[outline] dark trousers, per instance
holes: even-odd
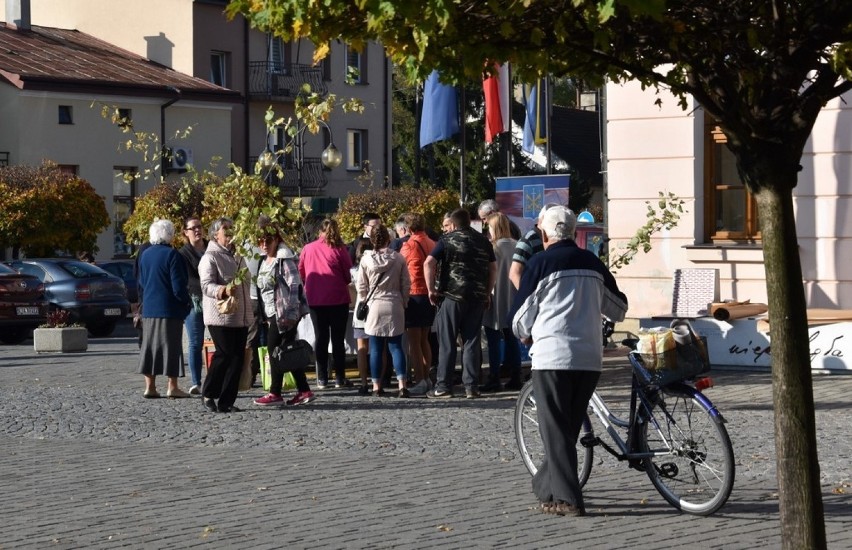
[[[436,330],[439,346],[436,390],[451,391],[453,383],[452,378],[457,356],[456,341],[459,334],[462,339],[462,380],[465,387],[478,387],[481,368],[481,323],[485,305],[481,302],[461,301],[445,298],[436,315]]]
[[[293,342],[296,338],[297,334],[297,328],[295,327],[282,333],[279,330],[275,317],[269,319],[266,341],[270,352],[280,344]],[[284,375],[284,371],[277,369],[272,369],[270,387],[270,393],[281,396]],[[298,392],[306,392],[310,390],[305,371],[301,369],[291,371],[296,384]]]
[[[236,399],[239,387],[239,382],[244,360],[248,329],[245,327],[207,326],[215,346],[215,352],[202,385],[202,397],[218,399],[218,408],[225,411],[232,406]]]
[[[537,405],[537,414],[544,450],[544,459],[532,481],[533,492],[541,502],[563,501],[581,509],[585,508],[577,470],[577,441],[590,399],[596,387],[600,373],[591,371],[569,371],[532,369],[533,390]]]
[[[348,303],[339,305],[311,307],[312,318],[315,334],[315,343],[314,350],[316,359],[317,377],[319,382],[328,382],[328,349],[331,340],[333,365],[337,380],[342,382],[345,378],[345,337],[349,311]]]

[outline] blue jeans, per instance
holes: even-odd
[[[402,339],[402,335],[390,337],[369,336],[370,354],[370,365],[371,377],[374,383],[381,386],[382,365],[382,361],[384,354],[384,345],[387,341],[393,364],[398,380],[404,381],[406,377],[406,357],[401,345]]]
[[[509,327],[499,330],[488,327],[484,327],[488,345],[489,365],[489,374],[491,378],[495,379],[499,377],[499,372],[501,361],[508,368],[512,379],[520,379],[520,370],[521,358],[519,341],[514,335]],[[503,344],[502,361],[501,358],[501,340]]]
[[[187,334],[188,344],[188,362],[193,386],[201,384],[202,353],[204,333],[204,329],[203,312],[190,311],[184,322],[184,326]]]

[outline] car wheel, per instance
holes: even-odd
[[[26,339],[26,334],[24,330],[18,329],[6,329],[0,336],[0,341],[6,344],[13,345],[20,343]]]
[[[116,327],[116,323],[113,322],[87,326],[88,330],[92,337],[107,337],[112,334]]]

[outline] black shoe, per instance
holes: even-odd
[[[410,393],[408,389],[404,388],[398,391],[398,393],[397,397],[400,398],[408,398],[410,397]]]
[[[485,392],[496,392],[501,391],[502,387],[503,387],[499,380],[500,379],[490,379],[487,383],[481,386],[480,391]]]
[[[516,391],[520,391],[523,386],[523,382],[519,379],[512,379],[503,386],[503,390]]]
[[[220,412],[213,398],[202,398],[202,402],[205,408],[210,412],[215,413]]]
[[[360,385],[358,388],[357,393],[360,395],[365,396],[370,395],[371,391],[370,387],[369,386],[365,384],[366,385]]]
[[[373,390],[372,392],[372,396],[375,397],[383,397],[387,394],[386,393],[383,389],[378,389],[380,390]]]
[[[230,413],[243,412],[239,408],[233,405],[229,406],[231,407],[220,408],[222,407],[219,408],[219,412],[226,413]]]

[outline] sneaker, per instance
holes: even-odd
[[[326,380],[318,380],[316,384],[316,388],[320,390],[325,390],[328,386],[328,381]]]
[[[335,383],[335,388],[338,389],[342,388],[351,387],[352,385],[352,381],[351,383],[348,379],[344,379],[342,380],[336,380]]]
[[[430,388],[429,384],[426,380],[422,380],[416,384],[410,388],[409,387],[409,392],[413,395],[423,395],[427,393]]]
[[[280,395],[270,393],[265,396],[254,400],[255,404],[264,406],[271,405],[279,405],[283,404],[284,400]]]
[[[428,398],[441,399],[452,398],[453,396],[452,392],[448,390],[441,390],[436,388],[427,392],[426,395]]]
[[[198,385],[194,385],[189,389],[189,394],[194,395],[200,395],[201,391],[200,390],[200,386]]]
[[[481,396],[481,394],[478,388],[474,387],[467,387],[465,390],[465,397],[468,399],[472,399],[477,398]]]
[[[296,396],[286,402],[287,406],[293,406],[310,403],[316,399],[315,395],[310,391],[296,393]]]

